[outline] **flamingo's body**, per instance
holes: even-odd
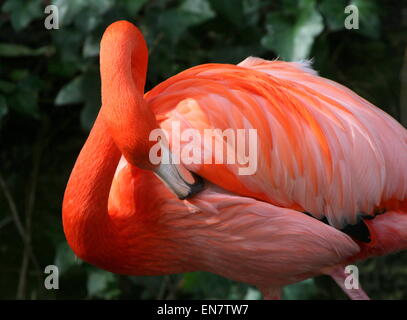
[[[276,296],[282,286],[323,273],[330,274],[338,280],[338,268],[357,259],[407,248],[407,132],[395,120],[354,93],[336,83],[317,76],[306,64],[280,62],[249,58],[238,65],[210,64],[191,68],[167,80],[143,96],[146,66],[146,48],[139,31],[128,22],[117,22],[106,30],[101,49],[101,65],[103,106],[90,135],[77,161],[66,190],[63,209],[64,228],[69,243],[79,257],[109,271],[137,275],[147,274],[154,275],[200,270],[212,272],[257,286],[270,296]],[[204,190],[188,200],[180,200],[150,171],[152,167],[146,160],[149,130],[159,126],[170,131],[173,119],[181,121],[181,129],[194,128],[201,130],[212,128],[226,129],[256,128],[259,136],[258,169],[254,175],[238,176],[236,165],[185,165],[207,181]],[[368,240],[350,236],[339,230],[360,224],[368,231]]]

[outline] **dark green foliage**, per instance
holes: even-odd
[[[113,21],[127,19],[140,27],[146,37],[150,51],[147,89],[188,67],[207,62],[237,63],[250,55],[271,59],[278,57],[289,60],[313,58],[315,69],[322,75],[344,84],[407,125],[407,60],[404,56],[406,46],[407,20],[401,1],[347,0],[151,0],[57,0],[53,1],[27,0],[2,1],[0,20],[0,298],[91,299],[110,299],[125,298],[148,299],[176,298],[197,299],[202,298],[257,299],[262,297],[255,288],[203,272],[161,277],[131,277],[115,275],[95,268],[77,259],[66,244],[61,225],[61,205],[65,186],[72,166],[100,107],[100,83],[98,65],[99,42],[104,29]],[[361,282],[371,297],[379,299],[407,299],[407,257],[404,252],[359,263]],[[319,277],[286,287],[284,295],[286,299],[346,298],[329,277]],[[44,266],[55,263],[60,269],[60,289],[53,291],[44,289]],[[60,30],[44,29],[44,5],[49,2],[59,7]],[[344,29],[344,7],[350,3],[359,7],[360,30]],[[21,228],[15,222],[16,213],[20,218]]]

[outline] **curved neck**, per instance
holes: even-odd
[[[121,102],[124,98],[133,99],[143,98],[143,94],[146,76],[148,59],[148,50],[143,36],[137,27],[126,21],[118,21],[109,26],[106,30],[102,38],[100,48],[100,68],[102,83],[102,104],[107,105],[116,104],[111,100],[118,97]],[[126,94],[126,97],[121,96],[122,92]],[[137,104],[137,101],[132,102]]]
[[[106,250],[110,247],[114,248],[117,238],[117,233],[107,211],[108,199],[111,185],[116,168],[121,155],[110,136],[106,134],[106,125],[99,115],[87,140],[78,157],[68,182],[64,197],[63,206],[63,224],[64,230],[68,243],[77,255],[84,260],[97,264],[101,256],[101,250]]]
[[[153,129],[158,128],[154,114],[149,108],[143,98],[147,67],[148,53],[145,41],[140,31],[133,25],[125,20],[114,23],[108,27],[104,34],[101,42],[100,59],[100,65],[102,89],[102,104],[106,109],[104,116],[110,133],[117,146],[129,163],[144,169],[153,169],[148,156],[153,143],[149,138],[150,133]]]
[[[148,140],[149,129],[155,122],[155,118],[152,112],[147,108],[143,98],[143,93],[147,64],[147,48],[144,40],[139,30],[131,24],[125,21],[119,21],[108,27],[103,36],[101,44],[100,63],[102,86],[102,107],[89,136],[79,155],[67,185],[63,203],[63,226],[68,243],[77,255],[84,260],[97,265],[103,265],[107,255],[113,262],[119,253],[120,237],[114,223],[108,213],[108,202],[111,185],[121,154],[125,156],[129,163],[137,165],[141,167],[146,166],[142,159],[148,159],[143,152],[151,147],[144,142]]]

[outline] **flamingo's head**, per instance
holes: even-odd
[[[136,26],[126,21],[117,21],[109,26],[106,30],[101,41],[100,58],[100,67],[102,87],[102,105],[101,114],[109,129],[107,133],[111,135],[116,145],[130,164],[140,168],[154,171],[179,198],[184,199],[202,190],[202,180],[178,164],[168,164],[153,162],[151,157],[153,148],[157,146],[157,142],[151,139],[151,134],[159,128],[154,114],[144,99],[144,88],[146,77],[148,54],[146,43],[142,34]],[[160,146],[161,157],[167,155],[172,151]]]

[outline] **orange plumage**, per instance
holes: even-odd
[[[68,243],[80,258],[112,272],[136,275],[156,275],[200,270],[212,272],[258,286],[268,298],[278,296],[282,286],[324,273],[332,275],[339,283],[344,278],[340,271],[346,264],[362,258],[407,248],[407,131],[388,115],[348,89],[332,81],[320,77],[305,63],[292,63],[249,58],[237,65],[211,64],[196,66],[168,79],[144,95],[143,91],[147,66],[147,49],[140,31],[128,22],[118,21],[106,30],[101,46],[102,108],[88,139],[79,156],[68,183],[63,204],[63,223]],[[176,120],[180,121],[182,130],[193,128],[202,131],[209,128],[256,129],[259,137],[257,172],[252,175],[238,175],[236,164],[183,164],[186,168],[205,179],[205,189],[187,200],[180,200],[152,173],[157,168],[147,161],[151,143],[148,139],[150,131],[160,126],[171,134],[171,123]],[[345,230],[360,224],[369,238],[364,240]],[[366,298],[362,291],[348,290],[352,298]]]

